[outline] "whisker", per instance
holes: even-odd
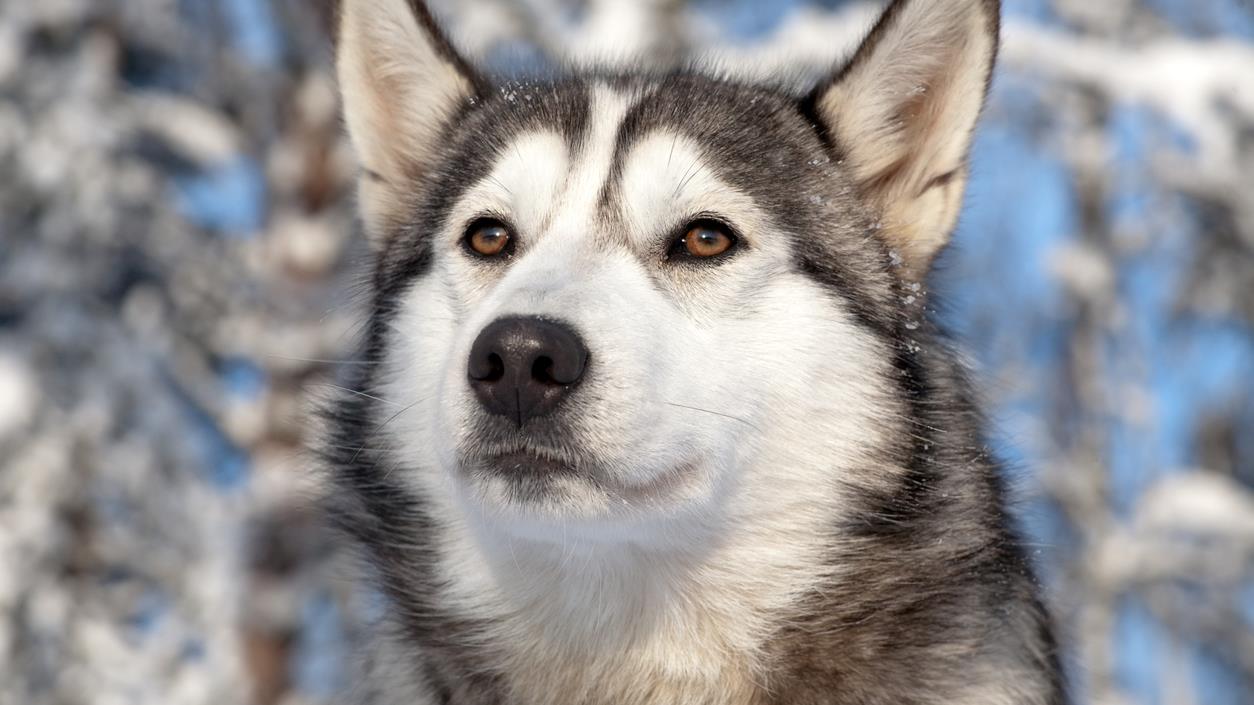
[[[398,460],[395,460],[384,472],[382,478],[385,483],[391,476],[394,471],[401,467],[402,463]]]
[[[685,171],[684,176],[674,190],[673,197],[678,198],[682,191],[687,185],[690,180],[695,177],[699,170],[700,159],[698,158],[693,160],[689,168]]]
[[[378,363],[377,361],[361,360],[342,360],[318,358],[310,358],[280,355],[276,354],[265,354],[264,357],[268,358],[302,362],[325,364],[373,365]]]
[[[760,432],[762,431],[761,427],[746,419],[729,414],[699,407],[691,406],[668,401],[663,401],[664,404],[675,407],[700,412],[709,414],[735,421],[750,427]]]
[[[698,169],[694,169],[679,185],[676,190],[676,197],[680,194],[696,176],[700,173]]]
[[[328,382],[323,385],[365,398],[399,407],[403,406],[402,404],[373,395],[361,391],[355,390]]]
[[[512,196],[513,194],[512,190],[510,189],[496,177],[489,175],[486,179],[499,187],[507,193],[507,194]]]
[[[401,409],[387,419],[372,430],[367,437],[373,437],[389,424],[402,414],[416,406],[423,400],[419,399]],[[352,465],[366,448],[364,445],[354,455],[347,464]]]
[[[380,448],[371,448],[363,446],[349,446],[334,444],[320,444],[324,447],[342,450],[349,450],[361,452],[366,452],[379,453],[386,452],[386,449]]]

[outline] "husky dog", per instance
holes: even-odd
[[[927,319],[919,282],[956,225],[967,175],[967,155],[998,47],[997,0],[894,0],[855,54],[806,94],[686,71],[657,74],[575,73],[548,81],[493,84],[458,55],[419,0],[342,0],[338,15],[337,67],[348,130],[362,166],[359,195],[363,226],[374,247],[373,305],[354,393],[334,402],[326,445],[336,515],[363,554],[386,601],[386,623],[358,702],[478,705],[1054,704],[1063,701],[1053,639],[1025,553],[1008,520],[999,471],[981,436],[981,418],[957,361]]]

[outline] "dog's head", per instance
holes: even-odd
[[[843,482],[894,452],[893,444],[910,433],[901,403],[910,337],[920,311],[912,290],[952,231],[962,200],[970,138],[984,99],[999,35],[997,0],[896,0],[851,59],[806,96],[685,72],[653,76],[589,75],[544,82],[491,83],[460,58],[418,0],[342,0],[337,61],[347,124],[362,165],[359,196],[364,226],[378,254],[376,326],[383,362],[366,392],[382,399],[372,411],[379,439],[362,442],[389,448],[397,469],[430,491],[452,490],[466,508],[527,532],[546,525],[615,527],[614,535],[752,500],[752,492],[803,493]]]

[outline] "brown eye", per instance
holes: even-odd
[[[508,227],[501,222],[491,219],[480,219],[471,224],[467,231],[464,241],[465,246],[473,253],[481,257],[492,258],[510,254],[513,249],[512,235]]]
[[[668,256],[672,258],[705,259],[715,258],[729,253],[737,244],[737,239],[726,226],[715,221],[698,221],[689,225],[684,235],[674,243]]]

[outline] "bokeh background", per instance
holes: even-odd
[[[330,65],[329,6],[321,0],[0,0],[0,705],[317,704],[334,702],[354,653],[354,635],[378,603],[339,576],[340,559],[309,506],[319,490],[299,449],[307,439],[309,403],[351,365],[359,316],[351,297],[365,252],[350,209],[354,161],[342,135]],[[1007,0],[1004,57],[974,153],[974,178],[956,244],[930,283],[941,318],[961,338],[997,421],[991,442],[1008,462],[1024,523],[1061,624],[1077,703],[1152,705],[1254,703],[1254,4],[1247,0]],[[466,53],[485,66],[512,73],[601,56],[648,63],[714,55],[727,68],[765,75],[787,66],[819,73],[850,49],[875,15],[877,3],[726,0],[447,0],[433,3]]]

